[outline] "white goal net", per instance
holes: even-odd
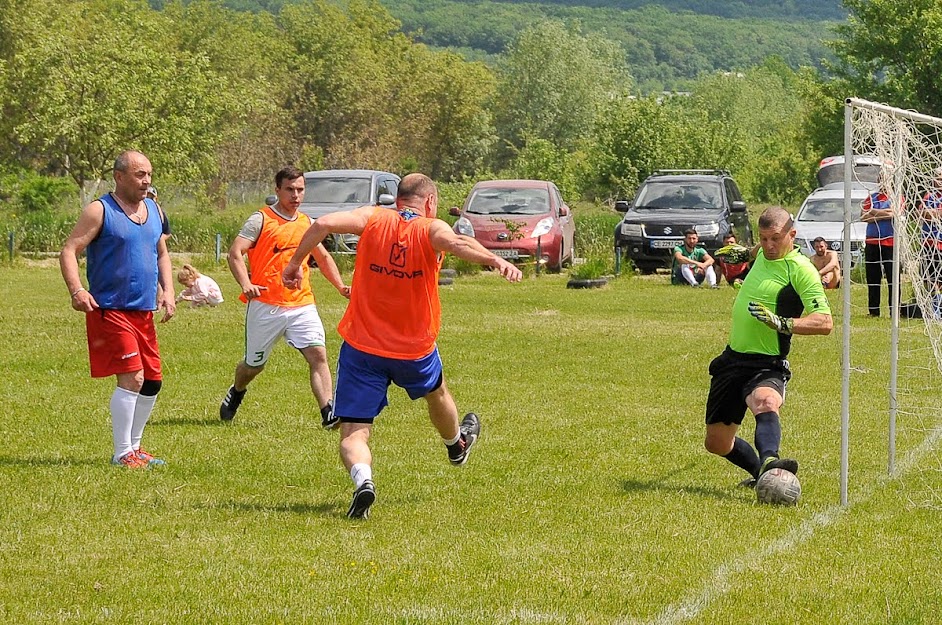
[[[942,119],[861,100],[848,99],[845,111],[845,205],[844,248],[853,250],[842,258],[845,281],[843,314],[844,368],[842,411],[842,503],[847,504],[849,428],[853,428],[856,439],[871,445],[876,437],[887,441],[888,474],[906,474],[921,482],[917,488],[907,488],[912,504],[942,508],[942,492],[937,491],[942,464],[935,449],[942,412]],[[861,161],[878,164],[880,174],[867,178],[854,165]]]

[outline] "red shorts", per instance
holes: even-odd
[[[145,380],[162,380],[160,357],[152,311],[124,311],[97,309],[86,314],[86,324],[91,376],[97,378],[143,370]]]

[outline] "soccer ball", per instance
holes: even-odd
[[[793,505],[797,503],[801,494],[801,487],[796,475],[786,470],[779,468],[774,468],[762,474],[757,481],[755,488],[757,499],[759,503],[778,505]]]

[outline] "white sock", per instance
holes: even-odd
[[[149,396],[139,395],[138,394],[133,415],[133,422],[131,432],[131,445],[134,450],[140,449],[142,436],[144,428],[149,419],[155,404],[157,397],[156,395]]]
[[[354,483],[355,488],[359,488],[366,480],[372,480],[372,470],[370,465],[363,463],[357,463],[352,466],[350,470],[350,476]]]
[[[461,435],[460,428],[458,433],[452,440],[442,439],[445,445],[449,447],[453,445],[459,441],[461,437]]]
[[[135,409],[138,397],[138,393],[117,387],[112,396],[109,405],[111,414],[113,435],[114,453],[113,459],[117,460],[122,456],[132,451],[131,434]]]

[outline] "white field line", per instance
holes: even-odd
[[[652,620],[625,618],[616,620],[613,625],[676,625],[695,618],[707,609],[713,601],[738,586],[731,578],[753,570],[758,570],[770,556],[790,551],[813,537],[818,528],[829,526],[856,505],[866,502],[882,487],[906,474],[935,447],[942,436],[942,425],[931,430],[920,446],[910,451],[896,467],[894,476],[885,475],[861,489],[846,508],[836,504],[816,514],[759,552],[754,552],[722,565],[715,570],[711,578],[704,586],[681,601],[671,605]],[[392,611],[395,618],[429,622],[470,622],[515,623],[526,625],[565,625],[585,623],[587,618],[582,615],[568,615],[555,612],[540,612],[524,608],[500,608],[493,611],[473,610],[449,610],[437,607],[417,606],[408,609]]]
[[[792,550],[812,537],[818,528],[829,526],[856,504],[867,502],[881,487],[907,473],[932,449],[942,436],[942,426],[931,431],[920,446],[907,454],[903,461],[897,464],[894,476],[885,475],[860,490],[845,509],[838,504],[816,514],[779,539],[771,543],[764,549],[720,566],[706,585],[680,602],[669,606],[654,619],[639,622],[652,625],[675,625],[694,618],[710,606],[713,600],[724,595],[736,584],[731,581],[732,577],[759,568],[771,556]],[[639,623],[637,619],[623,620],[619,624]]]

